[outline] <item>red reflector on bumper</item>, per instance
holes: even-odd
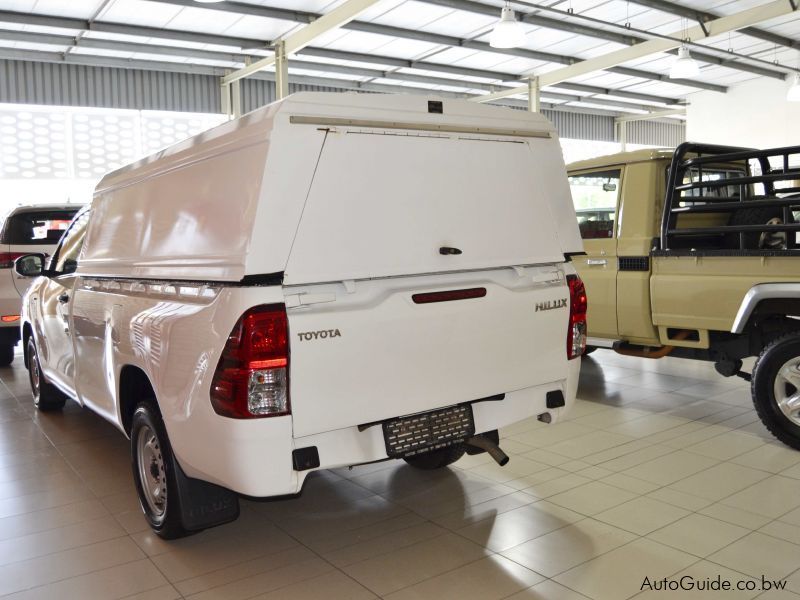
[[[478,298],[485,297],[487,292],[485,288],[469,288],[471,289],[453,290],[440,292],[422,293],[412,295],[412,299],[416,304],[420,304],[451,301],[458,300]]]
[[[3,323],[15,322],[19,320],[20,319],[20,315],[5,315],[1,317],[0,316],[0,321],[5,322]]]

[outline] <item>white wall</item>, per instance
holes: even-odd
[[[730,87],[727,94],[708,91],[690,95],[688,99],[690,103],[687,110],[687,140],[692,141],[761,148],[795,145],[800,144],[800,102],[786,102],[786,95],[790,83],[766,78],[759,79]]]

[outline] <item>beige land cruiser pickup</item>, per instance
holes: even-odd
[[[718,372],[725,376],[738,375],[751,382],[753,402],[762,421],[775,436],[788,445],[800,450],[800,222],[800,147],[763,150],[685,143],[673,151],[649,150],[616,154],[569,165],[568,174],[586,254],[572,259],[586,286],[589,301],[588,324],[589,344],[649,358],[672,356],[713,361]],[[752,375],[742,371],[742,358],[758,356]]]

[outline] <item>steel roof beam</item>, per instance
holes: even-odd
[[[228,45],[238,47],[247,47],[264,44],[264,40],[215,35],[160,28],[155,28],[117,23],[98,21],[91,21],[80,19],[0,10],[0,22],[45,26],[54,28],[109,33],[124,35],[173,40],[203,44]]]
[[[243,63],[245,55],[177,48],[173,46],[145,46],[133,43],[83,38],[79,40],[73,36],[22,32],[6,32],[3,36],[10,40],[76,48],[86,47],[131,52],[139,52],[146,50],[151,53],[185,58],[189,57],[210,60],[231,61]],[[459,88],[484,90],[491,92],[497,90],[497,86],[489,83],[472,82],[456,79],[386,71],[361,67],[315,62],[303,60],[294,62],[292,68],[331,72],[358,77],[379,78],[433,86],[445,86]],[[648,106],[599,98],[590,99],[579,96],[564,94],[553,90],[542,94],[547,98],[568,102],[587,102],[622,109],[650,110]]]
[[[714,36],[747,27],[759,22],[794,13],[797,9],[787,0],[774,0],[769,3],[743,10],[737,13],[707,22],[703,27],[697,26],[681,32],[675,32],[666,38],[653,39],[646,42],[585,60],[577,64],[543,74],[539,78],[542,86],[551,85],[600,70],[609,70],[623,63],[675,48],[680,44],[680,37],[691,40]],[[520,87],[490,94],[479,101],[484,102],[507,96],[527,93],[527,86]],[[677,82],[682,80],[671,80]]]
[[[533,60],[568,65],[572,65],[583,60],[579,58],[552,53],[523,49],[493,49],[488,43],[456,37],[360,21],[351,21],[341,27],[346,29],[405,39],[409,39],[453,47],[461,47],[510,56],[516,56]],[[297,22],[305,22],[309,19],[318,18],[322,16],[315,13],[251,5],[232,1],[227,1],[222,4],[204,7],[214,10],[221,10],[238,14],[247,14]],[[722,86],[718,86],[701,81],[687,80],[683,85],[715,91],[723,91],[727,89]],[[153,0],[161,3],[185,6],[198,6],[193,0]],[[652,80],[661,80],[662,75],[646,71],[638,71],[636,77]]]
[[[719,15],[705,11],[699,10],[666,0],[631,0],[633,3],[664,12],[694,20],[701,24],[719,18]],[[755,27],[747,27],[739,30],[740,33],[772,43],[796,49],[800,48],[800,41],[796,40]]]
[[[264,58],[222,77],[222,85],[227,86],[275,63],[279,53],[283,61],[290,54],[310,45],[313,40],[326,33],[344,26],[380,0],[346,0],[329,12],[320,16],[280,41],[280,52]],[[279,73],[286,73],[285,62],[278,61]],[[279,97],[283,97],[284,92],[279,92]],[[279,68],[283,65],[283,69]]]
[[[519,13],[521,21],[534,25],[616,43],[627,46],[632,46],[660,36],[655,36],[642,31],[588,17],[572,14],[547,7],[543,7],[525,2],[525,6],[529,6],[535,10],[543,10],[568,17],[583,19],[604,27],[624,31],[621,33],[565,20],[542,17],[536,14]],[[692,45],[700,50],[692,50],[692,56],[699,61],[781,80],[786,80],[786,73],[774,69],[772,64],[758,66],[730,59],[731,55],[742,59],[765,63],[766,61],[723,51],[719,52],[725,56],[716,56],[707,52],[710,49],[699,44]],[[470,0],[418,0],[426,3],[476,14],[497,17],[497,7]],[[677,50],[669,50],[670,54],[677,54]],[[633,35],[632,31],[643,35]]]
[[[253,47],[265,44],[262,40],[194,33],[102,22],[91,23],[80,19],[0,11],[0,22],[23,23],[64,29],[97,31],[148,38],[176,40],[197,43],[212,43],[218,45],[236,47]],[[401,68],[413,68],[457,75],[512,82],[520,80],[520,75],[516,74],[454,66],[431,62],[313,47],[309,46],[299,51],[299,55],[379,64]],[[680,100],[647,94],[574,83],[563,83],[556,86],[565,90],[604,95],[632,100],[665,104],[678,104]],[[213,57],[206,55],[210,51],[189,49],[184,47],[147,45],[137,41],[123,42],[103,40],[109,44],[108,49],[120,49],[126,51],[151,51],[155,49],[161,54],[187,57],[191,53],[194,57],[220,59],[220,54]],[[60,43],[73,40],[73,36],[50,34],[37,34],[3,30],[3,35],[10,39],[14,35],[18,41],[42,42],[42,38],[33,36],[49,35],[54,40],[57,36]],[[87,47],[100,43],[97,39],[83,37],[80,43]],[[248,52],[229,54],[237,60],[243,61]],[[625,74],[639,77],[645,74],[636,71]],[[117,44],[138,44],[136,48],[124,46]]]
[[[0,49],[0,60],[17,60],[79,65],[94,67],[104,67],[128,69],[138,69],[222,77],[229,69],[211,66],[146,60],[133,62],[129,60],[111,57],[95,56],[33,50]],[[419,87],[400,86],[388,84],[306,76],[290,74],[289,78],[291,83],[335,88],[385,93],[430,93],[449,98],[465,98],[474,97],[467,94]],[[615,117],[624,116],[624,112],[572,106],[561,104],[546,103],[541,106],[546,109],[584,114],[595,114]],[[528,102],[512,99],[502,99],[495,104],[524,109]],[[274,74],[262,71],[252,75],[252,79],[267,81],[274,81]],[[576,97],[576,101],[597,105],[596,99],[587,98],[578,100]],[[624,105],[624,107],[639,111],[639,107]],[[544,96],[550,97],[551,93]]]
[[[208,60],[214,60],[244,63],[248,53],[229,53],[173,46],[148,44],[85,37],[80,39],[67,35],[34,33],[23,31],[2,31],[1,35],[5,40],[60,46],[84,48],[91,48],[124,52],[156,54],[186,58],[192,58]]]
[[[473,77],[481,77],[511,82],[520,80],[520,76],[515,74],[452,66],[424,61],[411,60],[322,48],[312,48],[308,47],[297,54],[358,62],[382,64],[399,68],[413,68]],[[572,91],[611,96],[633,100],[672,105],[681,103],[680,99],[658,96],[654,95],[576,83],[564,82],[552,87]]]

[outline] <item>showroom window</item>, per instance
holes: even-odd
[[[215,126],[227,120],[226,115],[216,114],[62,107],[2,104],[0,108],[0,140],[3,150],[0,154],[0,194],[10,205],[63,202],[68,200],[78,203],[88,202],[96,182],[106,173]]]

